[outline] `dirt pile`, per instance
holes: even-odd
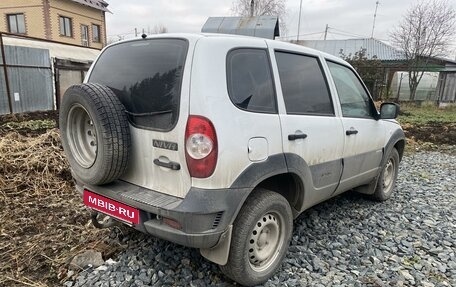
[[[442,144],[449,145],[456,145],[456,123],[451,124],[451,123],[444,124],[442,123],[432,123],[432,122],[424,125],[410,124],[408,123],[402,124],[406,137],[412,140],[422,142],[426,142],[433,143],[438,145]]]
[[[0,278],[0,286],[20,286],[31,285],[35,286],[58,285],[60,280],[66,277],[66,263],[77,253],[88,248],[99,249],[108,248],[102,241],[108,235],[108,230],[98,230],[89,225],[89,213],[83,205],[80,197],[74,189],[71,179],[71,175],[60,142],[59,134],[57,129],[52,129],[42,134],[30,136],[25,136],[16,132],[0,133]]]

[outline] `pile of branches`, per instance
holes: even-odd
[[[0,136],[0,286],[41,286],[58,285],[66,279],[68,262],[76,254],[86,249],[94,249],[105,252],[111,248],[103,240],[107,238],[109,230],[98,230],[90,225],[90,215],[88,211],[83,205],[80,195],[75,191],[67,161],[64,155],[57,129],[52,129],[37,136],[24,136],[16,132],[12,131]]]

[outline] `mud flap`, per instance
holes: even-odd
[[[214,247],[206,249],[200,249],[200,254],[204,257],[210,261],[222,266],[227,264],[230,248],[231,240],[233,225],[229,225],[226,231],[221,234],[219,242]]]
[[[371,195],[375,193],[375,190],[378,182],[379,176],[378,174],[370,183],[354,188],[355,191],[362,194]],[[381,170],[380,171],[381,173]]]

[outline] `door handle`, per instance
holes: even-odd
[[[293,141],[297,139],[303,139],[307,138],[307,134],[290,134],[289,136],[288,134],[288,139],[289,141]]]
[[[154,164],[155,164],[162,167],[168,168],[172,170],[180,170],[180,164],[176,162],[163,162],[158,159],[154,159]]]
[[[357,134],[358,132],[358,131],[354,129],[349,129],[351,130],[347,130],[346,133],[347,137],[348,135]]]

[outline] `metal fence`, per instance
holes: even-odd
[[[10,112],[8,100],[7,96],[5,79],[3,67],[0,65],[0,109],[0,115],[6,114]],[[1,61],[1,57],[0,59]]]
[[[0,114],[30,112],[30,111],[51,110],[54,108],[53,92],[53,79],[50,54],[49,56],[49,50],[17,46],[0,45],[2,50],[0,61]]]

